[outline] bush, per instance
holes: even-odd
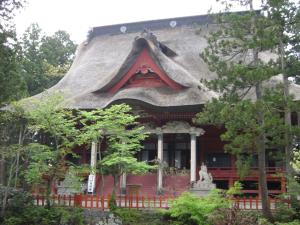
[[[110,211],[115,211],[117,208],[116,197],[115,193],[112,193],[112,194],[109,200],[109,207]]]
[[[279,225],[300,225],[300,220],[293,220],[295,221],[284,223],[278,223],[278,222],[274,224]]]
[[[199,197],[187,192],[183,194],[173,202],[170,209],[168,213],[172,219],[176,221],[176,224],[185,225],[208,225],[209,223],[208,219],[211,214],[218,209],[225,209],[229,208],[229,202],[221,194],[220,190],[214,190],[208,195],[204,197]]]
[[[283,222],[284,223],[292,221],[294,219],[295,219],[297,213],[293,208],[289,208],[287,205],[280,203],[278,203],[276,207],[276,212],[275,210],[274,217],[275,221],[279,222]]]
[[[41,207],[32,206],[30,207],[26,207],[21,214],[16,214],[12,213],[5,217],[3,224],[8,225],[83,225],[83,214],[81,209],[75,208],[71,208],[53,207],[49,209]]]
[[[209,215],[208,220],[210,224],[217,225],[226,225],[230,224],[231,225],[258,225],[259,223],[259,219],[261,216],[258,212],[254,211],[249,211],[241,210],[237,208],[233,207],[234,208],[219,208]]]
[[[168,221],[164,220],[162,211],[153,211],[155,210],[149,211],[133,209],[129,209],[119,208],[114,211],[115,215],[119,217],[122,221],[123,225],[138,225],[142,224],[147,225],[165,225],[170,224],[170,221]]]
[[[18,213],[23,210],[26,206],[30,206],[33,205],[33,200],[32,195],[28,192],[26,192],[21,189],[9,188],[8,192],[7,201],[8,203],[6,207],[7,211],[12,211]],[[2,204],[2,201],[3,197],[4,199],[4,194],[6,190],[6,187],[1,185],[0,186],[0,198]],[[0,210],[2,206],[2,205],[1,203],[0,206]]]

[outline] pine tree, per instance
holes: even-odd
[[[201,57],[210,65],[210,70],[216,72],[218,78],[205,83],[211,88],[219,92],[222,96],[218,99],[215,99],[205,107],[205,111],[198,115],[198,122],[205,123],[213,123],[224,124],[226,131],[222,136],[222,139],[230,142],[226,146],[226,150],[237,155],[240,160],[245,152],[258,155],[260,195],[262,199],[263,212],[266,218],[272,219],[268,197],[268,193],[266,177],[266,148],[279,148],[283,146],[287,149],[290,149],[290,135],[285,128],[284,120],[280,114],[285,107],[286,116],[285,122],[290,121],[288,117],[289,110],[287,106],[290,99],[287,86],[287,76],[285,76],[283,86],[278,85],[273,85],[270,79],[279,83],[280,79],[272,77],[283,71],[278,66],[278,51],[280,54],[280,43],[278,40],[278,20],[274,20],[270,15],[264,16],[264,12],[270,12],[269,3],[265,4],[261,11],[255,11],[251,0],[249,1],[235,1],[241,4],[248,7],[248,11],[241,13],[227,13],[217,16],[219,24],[219,30],[212,33],[208,39],[208,46]],[[269,57],[261,57],[266,54]]]

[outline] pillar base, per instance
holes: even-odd
[[[164,191],[163,188],[158,188],[156,192],[157,195],[164,195]]]
[[[122,195],[126,195],[126,187],[121,187],[120,190],[120,194]]]

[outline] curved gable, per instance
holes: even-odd
[[[154,61],[150,55],[148,48],[144,47],[129,70],[115,85],[110,88],[109,93],[113,94],[122,88],[143,87],[151,88],[162,87],[168,87],[174,90],[180,90],[184,87],[177,83],[170,78],[168,76]]]
[[[122,88],[132,88],[139,87],[150,88],[165,87],[175,91],[178,91],[190,87],[193,79],[185,70],[172,59],[178,55],[175,52],[165,45],[157,41],[156,36],[145,30],[141,35],[141,37],[136,37],[133,43],[133,46],[130,53],[122,64],[117,73],[104,85],[96,90],[95,92],[114,94]]]

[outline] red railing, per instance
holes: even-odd
[[[111,198],[109,195],[105,197],[97,195],[52,195],[50,198],[50,202],[52,205],[67,206],[75,206],[85,208],[95,208],[105,210],[110,208],[109,206]],[[115,202],[118,207],[129,208],[169,208],[170,203],[175,197],[155,196],[141,196],[137,195],[135,196],[120,196],[116,197]],[[36,205],[45,206],[47,200],[45,196],[39,195],[34,195],[34,204]]]
[[[233,206],[239,209],[246,210],[261,210],[262,208],[262,204],[261,199],[257,198],[259,197],[252,198],[254,197],[239,197],[241,198],[236,197],[236,198],[231,199],[232,203],[232,207]],[[279,204],[283,204],[290,208],[290,201],[276,198],[269,198],[269,202],[271,210],[273,210],[277,209]]]
[[[214,178],[218,178],[221,177],[225,178],[234,177],[232,178],[238,177],[238,175],[237,168],[231,167],[208,167],[208,172],[211,172]],[[282,174],[285,172],[284,168],[280,167],[268,167],[267,166],[266,171],[267,176],[270,175],[279,174],[277,173]],[[248,176],[249,177],[253,176],[257,177],[258,173],[258,168],[254,167],[252,167]],[[199,168],[198,169],[199,171]]]
[[[105,196],[93,195],[52,195],[50,198],[50,202],[52,205],[65,206],[73,206],[85,208],[94,208],[104,210],[108,210],[111,198],[110,196],[104,197]],[[117,196],[115,202],[118,207],[126,208],[147,209],[159,208],[163,208],[167,209],[171,206],[171,202],[175,199],[174,197],[158,196],[138,196]],[[262,208],[261,199],[250,197],[241,197],[239,198],[234,198],[230,200],[233,207],[243,210],[261,210]],[[269,198],[271,210],[275,210],[277,208],[279,203],[285,204],[290,208],[290,204],[289,200],[285,200],[273,198]],[[46,204],[46,200],[45,196],[39,195],[34,195],[34,205],[45,206]]]

